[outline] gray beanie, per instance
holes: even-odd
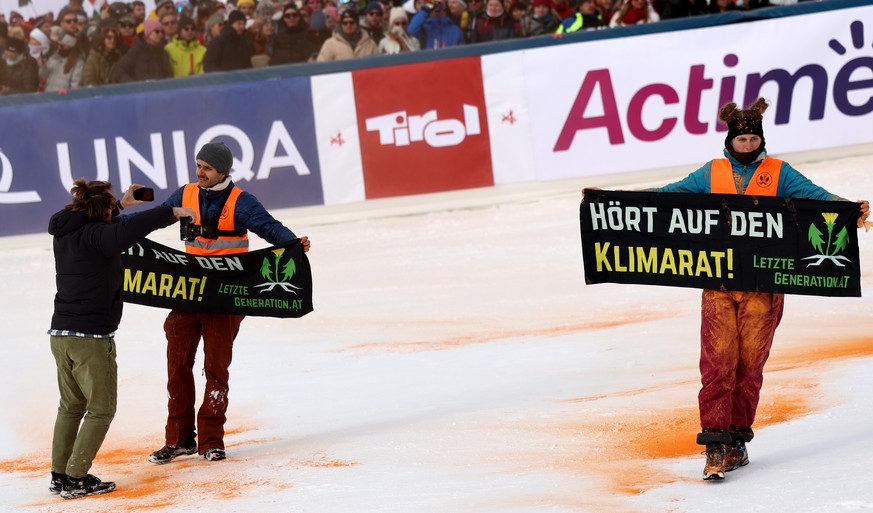
[[[211,142],[204,145],[199,151],[196,156],[196,160],[202,160],[213,167],[219,172],[226,175],[229,174],[233,163],[233,157],[230,149],[222,142]]]

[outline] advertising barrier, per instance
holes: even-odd
[[[530,113],[530,134],[517,134],[495,143],[495,147],[511,147],[531,141],[537,180],[551,180],[695,164],[720,156],[727,127],[717,120],[720,107],[732,100],[744,108],[762,95],[772,106],[763,119],[768,150],[782,153],[866,143],[873,139],[873,6],[721,26],[590,42],[585,44],[540,48],[511,55],[525,62],[515,80],[526,82],[526,97],[514,100]],[[510,175],[511,170],[495,170],[495,174]],[[527,177],[524,169],[518,179]]]
[[[801,15],[789,7],[766,10],[771,16],[738,24],[743,15],[694,17],[726,25],[678,29],[695,21],[672,20],[639,28],[594,30],[578,41],[531,40],[407,54],[396,61],[380,58],[302,65],[147,83],[136,86],[107,86],[103,97],[99,88],[70,92],[65,99],[34,94],[18,103],[0,99],[0,236],[44,231],[49,214],[68,202],[70,184],[79,177],[112,181],[119,195],[132,182],[155,188],[159,201],[193,178],[194,154],[204,142],[224,140],[236,155],[232,175],[239,186],[257,196],[269,208],[341,203],[509,183],[574,178],[656,168],[695,165],[720,155],[726,128],[717,121],[719,107],[730,100],[746,106],[762,95],[772,105],[763,119],[768,151],[783,153],[873,142],[873,7],[851,0],[805,3]]]
[[[181,89],[137,95],[118,95],[2,108],[3,122],[0,126],[0,234],[6,235],[44,231],[50,215],[70,201],[69,191],[74,180],[80,178],[112,181],[118,198],[132,182],[155,188],[158,203],[179,187],[194,180],[194,153],[206,142],[221,140],[228,143],[234,154],[233,177],[269,208],[323,203],[320,170],[316,144],[309,78],[294,78],[280,81],[247,82],[193,89]],[[249,101],[262,96],[270,101]]]

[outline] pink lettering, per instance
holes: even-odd
[[[677,92],[672,88],[665,84],[652,84],[642,88],[633,97],[628,107],[628,127],[632,135],[640,140],[649,142],[657,140],[667,136],[677,124],[677,118],[665,118],[659,127],[653,130],[649,130],[643,125],[642,118],[642,112],[646,102],[651,96],[659,96],[663,99],[665,104],[674,104],[679,103],[679,97]]]
[[[577,132],[581,130],[595,128],[607,128],[610,144],[624,144],[624,138],[609,69],[592,70],[587,73],[555,145],[553,151],[565,151],[569,149]],[[604,116],[584,117],[584,115],[596,86],[599,86],[603,103]]]

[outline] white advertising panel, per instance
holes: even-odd
[[[312,88],[312,99],[314,107],[316,137],[321,170],[322,186],[325,204],[345,203],[365,200],[365,194],[355,100],[353,92],[352,77],[350,72],[313,76],[311,80]]]
[[[533,150],[530,140],[531,134],[531,123],[525,93],[524,52],[510,52],[483,57],[481,63],[490,139],[494,184],[536,181]]]
[[[531,140],[538,180],[578,177],[688,164],[690,171],[707,160],[720,157],[726,131],[717,121],[720,106],[732,100],[744,107],[761,95],[770,103],[764,126],[767,147],[771,154],[872,142],[873,134],[873,6],[716,27],[547,47],[523,52],[527,102],[532,129]],[[483,71],[493,67],[483,63]],[[485,56],[484,62],[497,56]]]

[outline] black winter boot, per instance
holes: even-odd
[[[182,446],[166,445],[160,449],[148,455],[148,461],[157,464],[164,464],[169,463],[181,456],[194,454],[198,452],[198,446],[196,440],[196,436],[193,432]]]
[[[65,499],[74,499],[87,496],[109,493],[114,490],[116,486],[114,482],[104,482],[92,474],[88,474],[81,478],[75,478],[67,476],[60,492],[60,496]]]
[[[58,494],[62,491],[64,482],[66,481],[67,476],[63,473],[59,473],[51,472],[51,479],[50,484],[49,491],[54,494]]]

